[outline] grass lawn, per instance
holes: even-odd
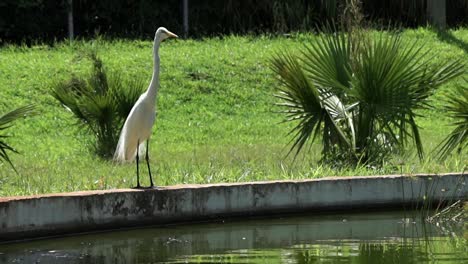
[[[151,162],[157,185],[168,185],[186,183],[204,183],[313,178],[336,175],[363,175],[378,174],[464,171],[467,164],[467,154],[453,156],[443,164],[432,160],[431,151],[450,131],[449,120],[438,110],[424,111],[419,119],[427,158],[420,163],[411,147],[408,155],[392,158],[383,169],[365,168],[335,170],[318,163],[321,149],[318,143],[294,162],[287,156],[290,124],[279,124],[283,116],[276,112],[274,93],[277,84],[267,62],[275,51],[283,48],[296,49],[305,42],[314,41],[314,35],[298,34],[289,38],[275,37],[230,37],[198,40],[177,40],[164,42],[161,47],[161,85],[158,102],[158,115],[150,147]],[[87,132],[76,128],[74,116],[55,101],[49,92],[55,82],[69,78],[72,73],[85,74],[90,68],[89,61],[76,59],[77,51],[86,47],[91,42],[77,42],[72,46],[61,42],[52,47],[39,45],[29,48],[18,46],[7,46],[0,48],[0,114],[26,104],[36,104],[39,115],[16,122],[7,132],[9,143],[22,154],[10,154],[18,174],[5,163],[0,163],[0,196],[133,187],[136,183],[134,164],[119,165],[97,158],[92,151],[92,138]],[[100,40],[98,44],[100,54],[108,69],[122,72],[128,78],[141,76],[149,83],[152,70],[152,41]],[[468,64],[468,29],[461,29],[439,34],[426,29],[404,30],[404,39],[409,42],[417,41],[435,55],[434,63],[459,59]],[[440,89],[432,99],[440,107],[445,92],[455,86],[453,82]],[[143,185],[149,184],[145,166],[141,166]]]

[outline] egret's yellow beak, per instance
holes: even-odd
[[[175,34],[171,32],[167,32],[168,37],[177,38],[179,37]]]

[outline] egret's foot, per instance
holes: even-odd
[[[135,186],[137,187],[132,187],[135,189],[140,189],[144,188],[140,185]]]

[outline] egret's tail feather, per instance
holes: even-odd
[[[140,144],[138,149],[138,151],[139,149],[138,154],[140,158],[143,157],[144,157],[146,149],[146,146],[145,141],[141,143]]]
[[[132,161],[135,157],[136,153],[135,154],[135,150],[131,151],[133,149],[137,149],[134,147],[132,148],[131,144],[128,143],[130,143],[126,138],[124,130],[120,136],[120,137],[113,157],[114,161],[121,162],[128,162]]]
[[[130,162],[134,160],[136,156],[137,147],[138,141],[135,139],[126,137],[125,133],[122,133],[119,139],[113,159],[118,162]],[[138,155],[142,158],[144,157],[146,149],[146,145],[145,142],[147,141],[144,141],[139,144],[138,150]]]
[[[119,139],[119,141],[117,145],[116,150],[113,157],[114,161],[120,162],[124,162],[126,161],[125,152],[125,144],[123,144],[122,140]]]

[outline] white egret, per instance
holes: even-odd
[[[150,168],[148,152],[149,150],[149,140],[154,122],[156,117],[156,99],[159,86],[159,67],[160,65],[159,50],[160,43],[167,38],[175,38],[179,37],[162,26],[156,30],[153,47],[153,57],[154,61],[152,78],[148,88],[139,98],[131,110],[125,122],[121,132],[114,156],[114,160],[121,162],[132,161],[136,158],[137,178],[137,188],[141,188],[139,180],[139,156],[140,148],[144,148],[144,143],[146,140],[146,159],[150,181],[150,187],[154,187]]]

